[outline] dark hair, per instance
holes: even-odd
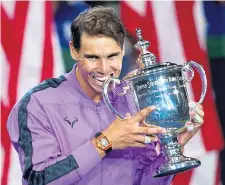
[[[126,35],[126,31],[125,28],[123,24],[116,14],[113,8],[108,8],[100,6],[96,6],[98,7],[91,8],[79,14],[73,21],[71,25],[71,35],[72,41],[74,48],[78,50],[80,49],[80,45],[82,33],[84,33],[90,36],[95,36],[102,35],[113,38],[118,44],[122,49]]]

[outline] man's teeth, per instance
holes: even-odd
[[[107,77],[93,77],[102,82],[103,82],[109,78],[109,76],[105,76]]]

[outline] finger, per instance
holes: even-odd
[[[145,144],[149,144],[153,142],[157,142],[158,141],[158,137],[146,135],[144,137],[144,141],[141,141]]]
[[[159,127],[155,128],[141,127],[136,127],[136,130],[135,128],[134,133],[139,134],[152,135],[157,134],[161,134],[166,133],[166,130],[163,128]]]
[[[134,135],[132,140],[135,142],[138,142],[145,143],[145,144],[158,141],[158,138],[156,137],[144,135]]]
[[[197,102],[196,104],[199,109],[203,109],[203,106],[199,103]]]
[[[150,106],[148,107],[147,107],[143,109],[134,116],[133,116],[131,120],[132,120],[133,123],[135,123],[139,122],[147,117],[150,113],[156,109],[156,107],[154,106]]]
[[[194,107],[190,108],[190,109],[191,112],[195,112],[201,116],[202,117],[204,117],[204,111],[196,106],[193,108]]]
[[[188,121],[186,124],[186,127],[189,132],[193,131],[194,129],[194,124],[192,122]]]
[[[183,146],[197,133],[198,129],[194,129],[193,131],[189,132],[185,132],[181,133],[178,137],[179,144],[182,146]]]
[[[161,128],[163,127],[155,126],[157,125],[147,124],[145,120],[142,120],[141,123],[142,126],[153,128]]]
[[[156,126],[157,125],[148,124],[143,120],[142,122],[141,120],[141,125],[139,125],[143,127],[156,128],[162,129],[166,130],[162,127]],[[149,134],[149,135],[154,136],[153,134]]]
[[[197,108],[203,110],[203,106],[199,103],[191,101],[189,104],[189,108],[195,110]]]
[[[139,142],[134,142],[130,144],[129,147],[135,147],[142,148],[146,147],[146,144]]]
[[[191,112],[191,118],[193,122],[199,124],[203,124],[203,119],[200,115],[195,112]]]
[[[195,132],[199,130],[199,129],[202,125],[203,124],[198,124],[190,122],[187,122],[186,125],[187,131],[190,132]]]
[[[204,117],[204,111],[203,110],[198,108],[196,112],[199,116]]]

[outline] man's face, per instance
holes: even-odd
[[[84,33],[81,37],[81,45],[79,51],[77,51],[72,47],[72,43],[70,43],[71,54],[73,59],[77,61],[77,68],[78,72],[83,79],[79,82],[87,84],[80,84],[88,88],[88,91],[92,89],[98,94],[102,92],[102,87],[105,81],[109,78],[113,76],[118,77],[120,73],[122,65],[122,61],[124,54],[124,49],[121,48],[115,40],[109,37],[101,36],[89,36]]]

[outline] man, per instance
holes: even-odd
[[[9,134],[13,144],[19,155],[20,162],[23,173],[23,184],[48,184],[111,185],[129,185],[136,184],[165,185],[170,184],[173,176],[162,177],[153,179],[151,176],[152,171],[164,161],[162,153],[158,155],[155,149],[157,138],[151,138],[147,135],[164,133],[165,129],[159,128],[141,127],[138,123],[143,123],[144,119],[156,108],[154,106],[148,107],[132,116],[128,114],[130,111],[125,100],[111,97],[115,107],[125,115],[127,113],[127,119],[122,120],[114,116],[106,107],[102,99],[102,88],[104,81],[113,76],[118,77],[120,73],[124,54],[124,42],[126,34],[124,26],[111,8],[96,7],[82,13],[72,22],[71,29],[72,40],[69,44],[72,58],[77,61],[77,65],[75,65],[71,72],[55,79],[48,79],[41,84],[30,91],[14,106],[9,117],[7,125]],[[203,113],[201,105],[194,104],[195,110],[191,115],[197,121],[200,126],[203,122]],[[185,132],[179,139],[182,146],[194,135],[197,130],[196,128],[191,132]]]

